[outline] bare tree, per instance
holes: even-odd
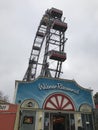
[[[2,90],[1,92],[0,90],[0,100],[3,100],[9,102],[8,96],[3,94]]]
[[[94,96],[94,101],[97,106],[98,102],[98,92],[96,92],[96,94]]]

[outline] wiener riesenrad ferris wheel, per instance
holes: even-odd
[[[33,44],[30,56],[29,61],[28,67],[23,79],[25,81],[30,81],[34,80],[37,76],[48,77],[50,77],[59,78],[61,73],[62,73],[62,64],[66,59],[66,54],[64,51],[65,45],[65,41],[66,43],[67,38],[65,38],[65,33],[67,29],[67,23],[64,22],[64,19],[62,19],[63,12],[61,10],[54,8],[53,8],[46,10],[46,11],[41,20],[36,33]]]

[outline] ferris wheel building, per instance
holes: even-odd
[[[19,108],[17,115],[15,126],[17,130],[69,130],[95,130],[94,125],[94,121],[93,114],[94,104],[92,96],[92,90],[84,88],[78,84],[75,80],[63,79],[59,78],[62,72],[62,66],[63,62],[65,62],[67,58],[67,55],[65,51],[65,44],[67,40],[65,36],[68,26],[63,17],[63,11],[55,8],[51,8],[51,9],[46,10],[41,20],[36,33],[33,44],[29,60],[28,67],[22,81],[16,81],[15,86],[15,96],[14,98],[15,104],[18,104]]]

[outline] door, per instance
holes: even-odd
[[[50,113],[46,112],[44,118],[44,130],[75,130],[75,123],[74,114],[70,114],[69,112],[69,114],[65,113]]]
[[[20,121],[19,130],[35,130],[35,126],[36,112],[35,111],[27,110],[22,110],[20,113]]]
[[[65,130],[65,117],[60,115],[53,115],[53,121],[52,119],[53,123],[53,130]]]
[[[75,130],[75,125],[74,114],[66,114],[62,113],[64,114],[55,114],[51,115],[54,117],[52,117],[53,125],[52,123],[53,126],[54,127],[49,130]]]
[[[82,125],[85,130],[93,130],[93,119],[92,114],[82,114]]]

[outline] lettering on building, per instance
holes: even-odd
[[[79,94],[79,90],[75,90],[71,88],[65,87],[63,84],[59,83],[52,85],[50,85],[42,83],[43,84],[39,84],[38,86],[40,90],[60,90],[69,91],[76,94]]]
[[[9,109],[9,105],[5,105],[1,104],[0,106],[0,110],[8,110]]]

